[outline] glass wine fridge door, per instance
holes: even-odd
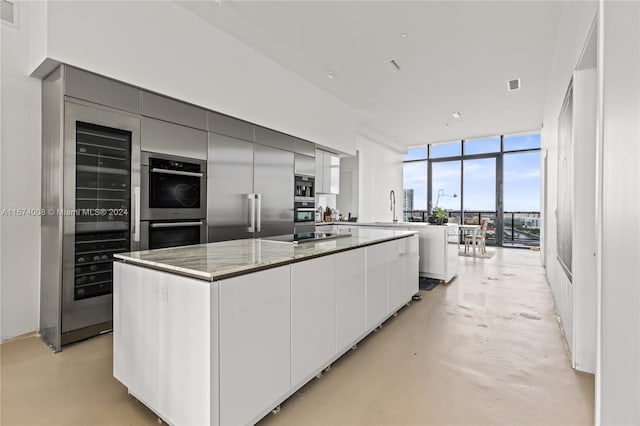
[[[63,297],[62,333],[101,324],[109,324],[112,320],[113,265],[113,254],[127,252],[138,248],[138,218],[136,212],[139,189],[139,120],[134,117],[79,105],[67,102],[65,106],[67,124],[65,128],[65,203]]]
[[[80,122],[76,123],[76,191],[75,256],[76,254],[74,300],[78,300],[112,293],[112,265],[114,253],[130,251],[130,227],[131,193],[130,189],[131,175],[131,132]]]

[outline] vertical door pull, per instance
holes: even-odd
[[[261,231],[261,194],[257,193],[259,194],[256,194],[257,203],[256,214],[257,218],[256,219],[256,231],[259,232]]]
[[[133,210],[132,220],[133,222],[133,242],[140,242],[140,188],[141,187],[137,186],[133,188],[133,204],[132,202]]]
[[[247,228],[248,232],[252,232],[251,233],[255,232],[255,209],[256,205],[255,200],[256,197],[254,193],[246,194],[249,201],[249,208],[248,212],[249,218],[249,227]]]

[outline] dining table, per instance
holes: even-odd
[[[471,224],[460,224],[459,228],[461,235],[460,239],[464,240],[464,236],[468,233],[471,233],[472,235],[473,257],[476,257],[476,248],[478,239],[480,235],[481,229],[481,225]]]

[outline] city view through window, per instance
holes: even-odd
[[[487,243],[508,246],[539,246],[540,230],[540,134],[534,134],[503,136],[430,145],[409,150],[405,157],[404,168],[404,196],[403,205],[405,221],[427,221],[434,208],[446,209],[450,222],[469,224],[480,224],[487,219]]]

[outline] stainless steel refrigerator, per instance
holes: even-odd
[[[233,239],[260,238],[293,233],[294,221],[293,213],[294,201],[294,153],[268,146],[209,132],[208,171],[208,212],[207,217],[209,242],[223,241]]]

